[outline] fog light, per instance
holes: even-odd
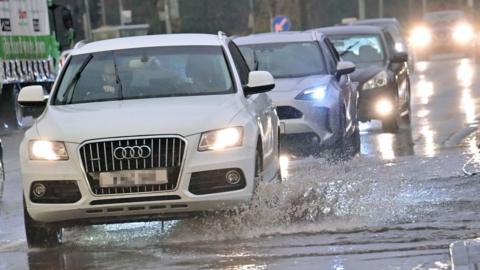
[[[34,196],[38,198],[42,197],[44,196],[46,192],[46,188],[43,184],[37,183],[38,184],[34,184],[32,188]]]
[[[232,185],[235,185],[239,183],[241,179],[241,175],[236,171],[234,170],[230,170],[225,174],[226,182]]]
[[[383,116],[387,116],[391,114],[393,110],[393,105],[391,101],[386,99],[381,99],[383,100],[378,101],[376,105],[376,110],[379,115]]]

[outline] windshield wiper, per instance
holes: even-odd
[[[257,50],[253,50],[253,54],[254,68],[253,66],[254,70],[253,68],[254,71],[258,71],[259,66],[258,57],[256,51]]]
[[[122,85],[117,66],[115,54],[113,54],[113,60],[115,72],[116,82],[119,86],[119,99],[122,100],[123,100],[124,96],[123,95],[123,85]]]
[[[81,76],[81,74],[93,57],[92,53],[91,55],[90,53],[85,60],[82,63],[80,67],[75,74],[72,79],[67,86],[64,94],[63,95],[64,100],[67,95],[69,97],[65,103],[66,104],[70,103],[67,101],[70,100],[73,95],[73,91],[71,91],[71,90],[73,86],[77,83]]]
[[[357,41],[357,42],[348,47],[348,48],[341,53],[340,52],[340,56],[343,56],[347,53],[351,51],[351,49],[352,49],[360,43],[360,41]]]

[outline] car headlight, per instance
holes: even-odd
[[[221,150],[232,147],[241,146],[243,142],[243,128],[239,127],[232,127],[230,128],[210,131],[202,133],[201,136],[198,148],[198,151],[202,151]]]
[[[453,38],[456,42],[461,43],[466,43],[471,42],[474,36],[474,30],[472,26],[470,24],[466,23],[462,23],[457,25],[454,29],[453,34]]]
[[[362,88],[364,90],[369,90],[371,89],[383,87],[387,85],[388,81],[388,75],[386,71],[381,71],[372,78],[365,83],[364,84]]]
[[[327,87],[325,86],[318,86],[320,87],[316,87],[310,88],[305,90],[296,97],[297,100],[322,100],[326,97],[327,93]]]
[[[29,142],[29,155],[31,160],[68,160],[68,154],[64,143],[62,142],[51,141],[43,140],[34,140]]]
[[[416,47],[424,47],[428,45],[431,41],[432,38],[430,30],[427,27],[423,26],[416,26],[418,27],[414,28],[411,34],[410,39],[411,44]]]

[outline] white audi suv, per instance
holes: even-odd
[[[29,86],[21,90],[18,100],[23,106],[46,105],[45,111],[26,133],[20,148],[27,242],[30,247],[55,245],[61,242],[63,228],[71,225],[94,224],[180,218],[201,212],[231,209],[250,201],[258,181],[276,179],[279,175],[278,148],[279,121],[273,104],[265,93],[274,87],[274,80],[267,71],[250,71],[236,45],[224,35],[193,34],[162,35],[122,38],[91,43],[73,51],[61,71],[49,99],[45,100],[41,86]]]

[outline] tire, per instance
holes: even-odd
[[[343,152],[346,145],[345,140],[346,119],[346,115],[344,106],[342,105],[341,104],[339,111],[339,120],[338,129],[335,141],[335,145],[334,146],[335,150],[340,151],[338,152]]]
[[[280,130],[278,133],[278,151],[277,155],[278,154],[277,160],[278,158],[278,164],[277,175],[276,179],[278,182],[282,182],[283,181],[282,170],[280,161],[281,153],[280,136]]]
[[[262,152],[261,147],[257,146],[255,157],[255,177],[254,175],[255,181],[255,187],[261,182],[263,181],[263,156]]]
[[[0,102],[1,102],[3,108],[2,112],[3,118],[2,120],[4,125],[8,128],[15,129],[21,129],[24,125],[23,116],[23,112],[22,107],[18,104],[17,100],[20,89],[20,84],[11,84],[13,85],[8,85],[2,90],[2,94]]]
[[[27,243],[29,248],[46,248],[55,247],[61,244],[62,236],[62,228],[55,224],[47,224],[38,222],[32,219],[29,214],[24,200],[23,199],[24,216],[24,220]]]
[[[254,182],[254,186],[252,194],[252,197],[250,201],[249,205],[249,209],[256,208],[260,200],[260,198],[258,193],[259,187],[258,189],[259,185],[263,180],[263,156],[261,148],[258,144],[257,147],[255,155]]]
[[[391,133],[397,133],[399,129],[398,120],[396,116],[388,119],[382,120],[382,128],[384,132]]]
[[[4,188],[5,180],[4,166],[2,156],[0,152],[0,200],[1,200],[3,196],[3,192]]]
[[[349,138],[347,144],[346,151],[350,156],[354,156],[361,151],[360,147],[361,149],[360,131],[358,127],[357,127],[353,133]]]
[[[407,103],[405,107],[408,112],[401,117],[402,122],[408,125],[412,124],[411,123],[411,94],[410,83],[408,83],[408,96]]]

